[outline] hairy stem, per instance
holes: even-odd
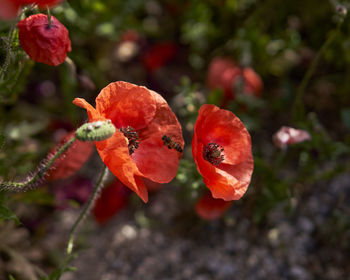
[[[8,36],[6,40],[6,54],[4,63],[1,68],[0,73],[0,80],[2,80],[10,64],[11,52],[14,35],[15,29],[15,24],[13,24],[9,32]]]
[[[27,189],[32,187],[45,176],[45,174],[50,168],[53,164],[73,143],[77,140],[75,136],[74,136],[58,149],[49,160],[46,161],[33,175],[28,177],[27,179],[22,182],[0,182],[0,190],[23,191],[27,190]]]
[[[72,227],[69,235],[69,239],[67,247],[66,252],[68,256],[72,254],[74,244],[74,240],[77,229],[80,224],[85,218],[93,206],[96,199],[107,177],[108,173],[108,169],[105,165],[103,169],[103,170],[94,188],[90,198],[88,202],[86,204],[81,213],[75,222]]]

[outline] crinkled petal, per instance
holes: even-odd
[[[213,105],[203,105],[204,109],[198,115],[206,115],[206,117],[197,119],[198,126],[196,129],[198,135],[199,141],[203,142],[205,146],[210,143],[216,143],[224,148],[224,163],[231,164],[237,164],[244,160],[249,153],[251,153],[251,140],[248,132],[241,121],[230,111],[220,109],[215,106],[217,109],[213,108]]]
[[[156,110],[156,104],[153,96],[147,88],[120,81],[120,82],[111,83],[102,90],[96,99],[96,110],[109,119],[111,119],[115,126],[118,128],[130,126],[134,129],[137,130],[144,128],[151,122],[154,117]]]
[[[158,134],[155,136],[141,141],[138,149],[131,156],[140,172],[147,178],[155,182],[160,183],[167,183],[171,181],[176,175],[179,163],[179,152],[164,145],[161,138],[163,134]]]
[[[148,202],[148,196],[147,189],[142,180],[143,175],[138,169],[134,161],[130,157],[127,142],[127,140],[121,132],[116,131],[113,136],[103,141],[99,141],[95,142],[98,151],[102,160],[105,164],[116,177],[125,185],[135,192],[144,202]]]
[[[162,183],[166,183],[170,181],[175,177],[182,153],[174,149],[170,149],[164,145],[162,138],[165,135],[169,137],[182,148],[183,148],[184,143],[181,126],[176,117],[165,100],[157,93],[153,91],[150,91],[154,97],[157,105],[157,109],[154,118],[145,129],[139,132],[140,143],[139,147],[132,155],[133,158],[139,170],[143,173],[145,177],[155,182]]]

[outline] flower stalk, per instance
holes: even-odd
[[[98,180],[94,188],[90,198],[88,202],[86,204],[79,216],[73,225],[70,231],[69,238],[66,251],[68,257],[72,254],[76,232],[80,224],[86,217],[89,213],[95,202],[99,194],[101,189],[103,188],[104,184],[105,181],[108,176],[108,169],[105,165]]]
[[[34,187],[37,186],[40,181],[44,178],[46,173],[52,166],[55,161],[78,139],[74,136],[63,145],[52,155],[51,155],[49,159],[44,161],[39,168],[34,174],[27,177],[27,179],[21,182],[0,182],[0,191],[2,190],[19,191],[25,191]]]

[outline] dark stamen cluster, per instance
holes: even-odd
[[[128,145],[129,153],[130,155],[134,153],[137,148],[139,147],[139,143],[138,138],[139,140],[138,134],[132,127],[128,126],[126,128],[122,127],[120,130],[128,140]]]
[[[182,154],[183,150],[180,145],[181,144],[179,144],[171,139],[169,136],[165,135],[163,135],[162,138],[164,145],[165,145],[170,149],[174,149]]]
[[[203,156],[205,160],[216,166],[217,166],[222,163],[224,159],[224,155],[221,153],[225,150],[222,147],[215,143],[210,143],[205,147],[203,149]]]

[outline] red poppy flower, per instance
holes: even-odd
[[[63,0],[0,0],[0,8],[1,6],[0,13],[0,17],[4,20],[8,20],[12,19],[16,17],[21,6],[26,5],[32,4],[36,4],[41,8],[45,8],[48,6],[52,6],[60,3]]]
[[[200,197],[195,206],[195,210],[198,216],[203,219],[208,220],[212,220],[219,219],[229,208],[232,204],[234,202],[230,201],[227,201],[220,199],[213,198],[211,194],[209,192],[204,195]]]
[[[58,4],[63,1],[61,0],[16,0],[16,1],[21,3],[21,5],[37,4],[39,7],[40,8],[45,8],[49,6],[50,7]]]
[[[0,0],[0,18],[4,20],[9,20],[14,18],[17,16],[21,3],[20,5],[19,1],[9,0]]]
[[[71,52],[71,43],[68,35],[68,31],[55,17],[51,16],[51,26],[49,26],[47,15],[41,14],[36,14],[22,20],[18,23],[19,33],[19,38],[22,49],[28,54],[30,58],[37,62],[45,63],[49,65],[56,66],[64,62],[68,52]]]
[[[93,143],[89,142],[84,142],[76,140],[68,150],[64,153],[55,161],[53,165],[47,173],[47,177],[49,181],[68,178],[78,171],[82,166],[89,158],[93,150]],[[65,135],[59,143],[58,147],[60,147],[70,139],[73,137],[75,132],[72,132]]]
[[[311,139],[311,136],[308,131],[296,129],[291,127],[281,127],[273,136],[273,141],[275,145],[279,148],[284,149],[286,149],[288,145],[293,144],[299,143]]]
[[[240,120],[231,112],[212,105],[205,104],[200,108],[198,117],[195,125],[195,129],[192,144],[192,153],[199,172],[203,177],[203,181],[211,191],[214,198],[220,198],[227,201],[240,199],[246,191],[250,182],[253,169],[253,160],[251,148],[251,139],[248,132]]]
[[[158,183],[166,183],[172,180],[176,174],[180,158],[182,154],[183,140],[181,127],[175,115],[171,110],[166,101],[157,93],[144,87],[135,85],[125,82],[116,82],[110,84],[102,90],[96,99],[96,109],[83,99],[77,97],[72,103],[87,110],[90,121],[110,119],[117,129],[113,136],[106,140],[95,142],[98,151],[103,161],[111,171],[121,182],[139,195],[141,199],[147,202],[148,198],[147,188],[141,178],[146,178]]]
[[[176,48],[175,44],[167,42],[162,42],[164,43],[159,43],[152,46],[147,50],[146,51],[142,57],[142,61],[146,69],[150,72],[154,72],[160,68],[169,61],[173,58],[176,52]]]
[[[131,191],[123,185],[120,181],[116,179],[112,184],[104,188],[100,196],[97,200],[94,207],[93,212],[95,219],[99,224],[103,224],[106,222],[127,205],[129,196]]]
[[[227,100],[231,100],[235,98],[236,88],[240,82],[244,82],[243,93],[259,97],[263,88],[263,84],[259,76],[253,69],[248,67],[242,69],[231,60],[230,59],[217,57],[212,60],[209,66],[207,81],[208,87],[211,89],[220,89],[224,91],[225,97],[223,97]]]

